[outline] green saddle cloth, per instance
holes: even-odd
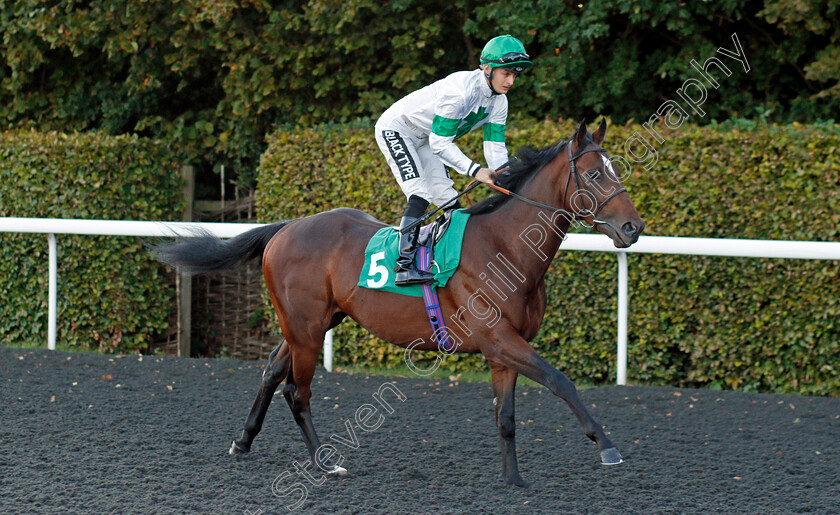
[[[395,274],[394,269],[398,255],[399,231],[393,227],[386,227],[376,232],[369,242],[365,250],[365,260],[357,285],[361,287],[396,293],[422,298],[422,285],[398,286],[394,284]],[[470,215],[462,210],[455,210],[452,214],[449,226],[441,239],[434,247],[434,261],[430,269],[435,275],[433,286],[443,287],[455,272],[459,264],[465,228]]]

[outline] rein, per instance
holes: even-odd
[[[581,188],[580,177],[575,161],[583,154],[591,152],[607,152],[599,146],[588,149],[584,148],[576,154],[572,155],[571,142],[568,143],[570,169],[564,189],[562,198],[565,200],[572,177],[574,178],[577,191],[585,191],[594,201],[594,196],[588,188]],[[531,205],[557,213],[562,213],[573,220],[578,221],[585,220],[581,214],[552,206],[528,198],[494,184],[489,184],[489,186],[504,194]],[[448,201],[442,206],[428,213],[403,229],[401,232],[409,231],[429,218],[440,210],[445,208],[480,184],[481,183],[474,178],[463,191]],[[596,200],[596,207],[593,213],[593,225],[598,224],[608,225],[608,222],[597,219],[598,214],[611,200],[621,193],[626,192],[625,187],[620,187],[599,203]],[[498,170],[502,173],[508,170]]]
[[[569,215],[577,220],[578,218],[575,214],[561,208],[557,208],[528,198],[506,189],[490,183],[489,186],[504,194],[529,204],[555,212],[561,212]]]
[[[568,146],[569,150],[570,173],[567,177],[562,198],[565,199],[572,177],[574,177],[575,183],[578,191],[584,191],[594,199],[594,196],[588,188],[581,188],[580,183],[580,176],[575,161],[582,155],[589,152],[605,152],[607,151],[599,146],[587,150],[586,147],[573,156],[571,153],[571,141]],[[528,198],[494,184],[490,184],[491,187],[504,194],[534,206],[549,210],[555,213],[562,213],[576,221],[580,221],[584,219],[579,213],[570,211],[545,204]],[[608,196],[600,203],[596,203],[596,207],[593,213],[593,224],[609,224],[605,221],[597,219],[598,214],[611,200],[621,193],[626,192],[625,187],[621,187]]]
[[[466,194],[480,184],[475,178],[468,186],[467,188],[456,196],[452,198],[441,206],[419,218],[399,231],[400,233],[404,233],[423,223],[433,215],[442,209],[444,209],[449,206],[460,197]]]

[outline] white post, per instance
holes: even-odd
[[[183,357],[191,357],[191,318],[192,296],[192,278],[178,272],[179,277],[175,280],[179,303],[178,316],[177,355]],[[185,222],[192,221],[195,187],[195,167],[190,165],[180,167],[180,173],[185,182],[183,193],[185,201],[185,208],[182,217]]]
[[[628,268],[627,253],[623,252],[618,252],[618,301],[617,324],[617,385],[626,385],[627,358],[627,330],[628,308]]]
[[[49,252],[49,281],[48,304],[48,350],[56,350],[56,331],[57,309],[57,247],[55,234],[48,234]]]
[[[224,165],[221,165],[221,171],[220,175],[221,181],[221,207],[222,213],[221,218],[223,223],[224,221],[225,199],[225,169]]]
[[[332,329],[327,331],[325,336],[324,347],[324,367],[328,372],[332,372],[333,368],[333,333]]]

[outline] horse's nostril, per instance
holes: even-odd
[[[626,234],[631,236],[635,234],[637,229],[631,222],[626,222],[622,227],[622,231]]]

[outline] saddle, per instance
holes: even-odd
[[[421,227],[420,236],[417,243],[421,246],[433,247],[440,241],[449,227],[454,209],[450,209],[445,211],[431,223],[425,226]]]
[[[459,266],[464,232],[470,215],[462,210],[450,210],[437,218],[434,222],[421,228],[419,242],[420,248],[433,247],[434,257],[430,264],[435,275],[435,286],[443,287]],[[422,297],[423,293],[420,285],[402,286],[393,285],[395,276],[393,268],[399,255],[398,250],[399,234],[397,229],[389,226],[378,230],[367,244],[365,251],[365,259],[357,285],[361,287],[418,297]]]

